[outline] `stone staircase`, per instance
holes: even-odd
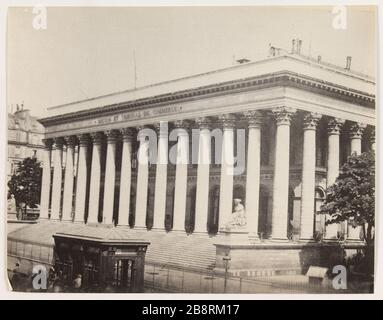
[[[192,270],[204,270],[213,269],[215,262],[216,252],[214,244],[215,237],[210,237],[206,235],[200,235],[171,232],[168,233],[160,231],[142,231],[130,230],[133,237],[136,238],[143,238],[151,242],[146,257],[147,262],[168,266],[186,268]]]
[[[196,234],[187,235],[185,232],[173,232],[138,230],[131,229],[127,227],[117,227],[116,230],[129,236],[129,238],[146,240],[150,242],[146,256],[147,263],[154,264],[166,267],[184,268],[197,271],[208,270],[214,268],[216,253],[214,242],[217,238],[206,235]],[[39,223],[25,226],[13,231],[9,230],[8,239],[21,242],[47,246],[54,246],[54,241],[52,235],[58,232],[79,232],[83,233],[85,228],[98,228],[101,226],[85,226],[82,224],[48,221],[41,221]]]

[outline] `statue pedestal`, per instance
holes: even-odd
[[[249,234],[247,230],[246,225],[245,227],[227,228],[223,228],[219,230],[220,237],[219,238],[218,242],[221,244],[249,244]]]

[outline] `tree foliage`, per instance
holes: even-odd
[[[9,190],[8,195],[8,199],[13,195],[16,201],[16,205],[18,208],[22,204],[31,208],[35,208],[40,202],[40,197],[41,181],[42,171],[39,160],[33,157],[29,157],[24,159],[19,163],[15,172],[8,183]]]
[[[375,157],[373,152],[367,152],[360,155],[351,155],[341,169],[341,172],[333,185],[328,188],[326,198],[321,208],[320,213],[329,215],[329,219],[326,224],[338,223],[346,220],[354,226],[362,226],[364,237],[368,245],[373,242],[373,230],[375,222]]]

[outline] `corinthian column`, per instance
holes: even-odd
[[[351,154],[361,155],[361,145],[363,132],[367,125],[359,123],[354,123],[356,124],[351,125],[350,129],[351,149]]]
[[[120,130],[123,139],[122,154],[121,170],[120,187],[119,210],[118,225],[123,226],[129,226],[130,197],[131,189],[131,177],[132,155],[132,148],[133,130],[130,128],[125,128]]]
[[[108,224],[113,224],[114,202],[115,185],[116,163],[116,144],[120,133],[116,130],[105,131],[107,138],[107,153],[105,175],[104,197],[103,204],[103,223]]]
[[[104,140],[104,136],[102,132],[96,132],[90,134],[93,143],[92,152],[91,175],[90,179],[89,208],[89,212],[87,222],[93,224],[98,223],[99,205],[100,190],[101,174],[101,156],[102,144]]]
[[[154,211],[153,229],[164,230],[165,228],[165,219],[166,201],[167,179],[168,152],[168,124],[165,122],[161,122],[156,125],[156,128],[158,136],[158,148],[156,170],[155,190]]]
[[[201,117],[196,119],[196,123],[198,124],[200,129],[199,136],[198,163],[197,175],[196,198],[196,206],[195,225],[194,232],[198,232],[205,233],[207,232],[208,210],[209,198],[209,177],[211,158],[211,135],[209,126],[211,121],[205,117]]]
[[[375,147],[376,149],[375,142],[375,128],[372,128],[370,132],[370,145],[371,151],[375,152]]]
[[[303,155],[302,176],[301,199],[301,209],[300,232],[300,239],[305,240],[313,240],[314,224],[314,218],[315,212],[314,213],[315,200],[315,171],[316,149],[316,130],[320,117],[320,115],[313,113],[304,114],[303,133]]]
[[[351,147],[351,154],[360,155],[362,150],[361,146],[362,142],[362,136],[364,131],[366,127],[366,125],[361,123],[356,123],[352,125],[351,125],[350,129]],[[359,241],[361,240],[360,235],[361,237],[361,226],[353,226],[351,222],[347,224],[348,228],[348,234],[347,239],[350,240]]]
[[[221,166],[220,196],[219,205],[219,229],[223,229],[230,218],[232,213],[233,203],[233,186],[234,164],[234,136],[235,116],[231,114],[225,114],[218,117],[221,122],[223,127],[222,155]]]
[[[177,143],[177,158],[176,162],[175,185],[174,205],[173,220],[173,230],[181,231],[185,230],[186,198],[187,194],[187,172],[189,153],[188,151],[189,147],[189,139],[187,130],[185,129],[186,123],[183,121],[176,121],[175,126],[177,129],[178,140]]]
[[[58,220],[60,219],[60,211],[62,188],[62,166],[63,148],[64,138],[55,138],[54,141],[53,151],[54,155],[54,172],[53,177],[52,196],[52,200],[51,219]]]
[[[63,201],[63,210],[62,221],[72,221],[73,194],[74,176],[74,150],[77,140],[75,136],[70,136],[65,138],[67,149],[65,172],[64,188]]]
[[[275,155],[273,190],[272,222],[272,239],[285,240],[287,239],[288,218],[288,205],[289,183],[289,178],[290,126],[291,118],[295,111],[294,109],[284,107],[280,107],[272,110],[275,116],[276,122],[276,132]]]
[[[337,118],[331,118],[328,123],[328,150],[327,173],[327,187],[331,186],[336,180],[339,174],[339,141],[340,131],[344,123],[344,120]],[[338,224],[331,224],[326,226],[325,239],[336,239],[337,237]]]
[[[44,139],[43,142],[45,144],[44,157],[43,169],[42,176],[41,195],[40,202],[40,212],[39,219],[47,219],[49,212],[50,183],[51,177],[51,152],[53,141],[52,139]]]
[[[74,222],[85,222],[85,207],[86,197],[87,175],[87,156],[89,140],[89,135],[85,134],[78,135],[79,143],[79,155],[78,166],[77,179],[76,196],[75,209],[75,213]]]
[[[149,159],[149,142],[146,138],[146,136],[143,131],[144,127],[138,127],[138,139],[140,144],[138,151],[138,158],[137,181],[136,206],[135,219],[135,228],[146,228],[147,205],[148,189],[149,165],[148,163]]]
[[[248,144],[247,159],[246,182],[246,204],[245,206],[248,230],[250,235],[254,238],[258,238],[259,205],[260,179],[260,164],[261,132],[262,116],[259,111],[248,111],[243,114],[248,119]]]

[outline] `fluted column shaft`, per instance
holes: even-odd
[[[185,230],[186,201],[187,191],[187,180],[188,160],[189,154],[188,150],[189,146],[189,139],[187,130],[185,128],[186,124],[182,121],[177,121],[175,125],[178,131],[177,132],[178,137],[177,146],[177,158],[176,162],[175,185],[174,205],[173,218],[173,230],[181,231]]]
[[[290,108],[285,108],[283,107],[274,109],[273,112],[276,118],[276,127],[275,160],[274,170],[273,191],[272,222],[272,239],[285,240],[287,239],[288,218],[288,207],[289,185],[289,166],[290,144],[290,123],[294,110]]]
[[[153,227],[154,229],[163,230],[165,229],[166,197],[167,183],[168,150],[168,126],[166,122],[157,125],[158,143],[158,148],[156,170],[155,192],[154,207],[154,214]]]
[[[219,229],[223,229],[229,220],[231,216],[233,207],[233,187],[234,165],[234,135],[235,117],[230,114],[226,114],[219,117],[223,127],[222,155],[221,164],[220,198],[219,203]]]
[[[260,179],[260,164],[261,132],[262,116],[259,111],[247,111],[244,115],[248,121],[248,142],[247,159],[246,182],[246,202],[245,206],[247,222],[247,227],[250,235],[255,238],[258,238],[259,205]]]
[[[101,161],[102,143],[104,139],[104,136],[102,132],[91,133],[91,138],[93,143],[92,150],[92,159],[91,168],[89,202],[89,212],[88,216],[87,223],[98,223],[99,206],[101,175]]]
[[[132,147],[133,131],[129,128],[121,129],[122,139],[123,137],[122,155],[121,170],[120,187],[118,219],[118,225],[123,226],[128,226],[129,224],[130,205],[131,187],[131,177],[132,155]]]
[[[337,176],[338,178],[339,172],[340,161],[339,158],[339,141],[340,131],[344,123],[344,120],[336,118],[331,118],[328,123],[328,150],[327,173],[327,187],[328,187],[335,183]],[[325,237],[327,239],[333,239],[337,238],[338,224],[330,224],[326,226]]]
[[[303,134],[304,134],[303,141],[303,153],[302,176],[301,199],[300,240],[312,240],[313,238],[315,215],[314,209],[315,203],[315,179],[316,145],[316,130],[320,117],[318,114],[312,113],[304,115]]]
[[[72,219],[73,196],[74,176],[74,151],[75,145],[77,141],[75,136],[70,136],[65,138],[67,147],[66,156],[65,176],[64,181],[63,207],[63,211],[62,218],[63,221],[71,221]]]
[[[51,152],[53,140],[49,139],[44,139],[43,141],[45,145],[44,156],[44,160],[42,176],[41,194],[40,203],[40,212],[39,219],[47,219],[49,214],[50,187],[51,173]]]
[[[61,195],[62,183],[62,171],[63,149],[63,145],[64,141],[63,138],[55,138],[54,141],[53,154],[54,152],[54,171],[53,175],[52,196],[51,219],[58,220],[60,219]]]
[[[115,185],[116,165],[116,145],[118,137],[118,131],[114,130],[106,131],[105,133],[107,137],[107,153],[105,175],[104,195],[103,206],[103,223],[108,224],[113,224],[114,204]]]
[[[199,136],[198,157],[197,181],[196,192],[196,201],[195,208],[196,208],[194,232],[207,233],[208,212],[209,200],[209,177],[211,158],[211,134],[209,126],[210,122],[207,118],[197,118],[196,121],[200,128]]]
[[[79,155],[78,166],[77,179],[76,194],[75,211],[75,215],[74,222],[85,222],[85,210],[86,198],[87,176],[87,156],[89,140],[89,136],[86,134],[82,134],[78,137],[79,141]]]
[[[364,131],[366,127],[366,125],[359,123],[354,123],[350,128],[351,150],[351,154],[360,155],[362,150],[362,136]],[[351,240],[355,240],[357,241],[361,240],[361,226],[353,226],[351,222],[347,224],[348,234],[347,239]]]
[[[149,159],[149,141],[147,140],[145,135],[142,131],[143,128],[139,127],[138,130],[138,138],[140,145],[139,144],[138,157],[137,184],[136,202],[135,223],[135,228],[146,228],[147,205],[148,189],[149,165],[148,163]]]

